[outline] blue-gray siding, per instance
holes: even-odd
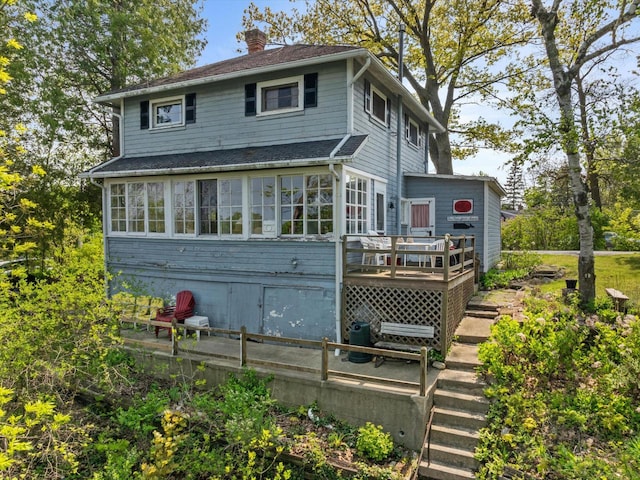
[[[201,86],[194,89],[172,90],[161,96],[150,97],[146,96],[134,97],[125,101],[125,128],[124,149],[127,156],[138,156],[213,150],[224,148],[235,148],[340,137],[347,132],[347,107],[346,62],[335,62],[326,65],[306,68],[238,80],[215,83],[211,86]],[[318,106],[289,114],[265,116],[245,116],[245,84],[304,74],[318,72]],[[196,92],[196,123],[177,128],[155,130],[151,129],[140,130],[140,101]]]
[[[455,179],[424,175],[407,176],[404,197],[409,198],[435,198],[435,236],[442,236],[448,233],[455,236],[466,235],[474,235],[476,242],[476,252],[480,255],[482,271],[486,271],[498,262],[500,255],[500,196],[490,188],[485,187],[486,179],[471,180],[467,178]],[[453,203],[454,199],[473,199],[474,203],[472,216],[478,217],[478,220],[466,221],[450,220],[449,217],[456,217],[453,212]],[[473,228],[463,229],[454,229],[454,223],[462,223],[471,224]]]
[[[115,276],[112,286],[126,281],[136,292],[164,297],[173,296],[179,291],[185,289],[193,291],[196,301],[196,314],[208,316],[212,327],[238,329],[244,324],[250,331],[297,338],[336,338],[335,317],[335,244],[331,242],[275,241],[252,241],[141,239],[110,236],[107,240],[108,268]]]

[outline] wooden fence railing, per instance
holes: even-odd
[[[427,376],[427,357],[428,349],[423,346],[419,354],[392,350],[330,342],[326,337],[321,341],[279,337],[247,332],[243,325],[240,331],[208,327],[202,327],[189,325],[187,329],[204,333],[235,336],[240,337],[238,357],[241,366],[251,365],[276,368],[300,372],[318,373],[321,381],[329,380],[329,376],[342,377],[414,388],[418,389],[421,396],[426,396]],[[329,368],[329,351],[343,350],[349,352],[356,352],[410,361],[420,362],[419,377],[416,382],[406,381],[389,378],[352,373]],[[318,348],[322,350],[320,368],[312,368],[286,363],[262,360],[251,357],[248,353],[248,344],[249,340],[285,344],[300,347]],[[174,318],[171,324],[172,331],[170,349],[172,356],[177,356],[181,350],[180,345],[184,341],[178,333],[178,329],[185,329],[184,324],[178,324]],[[159,343],[123,337],[124,343],[158,349]],[[152,327],[157,326],[167,328],[167,322],[121,319],[122,323],[135,323]],[[198,354],[214,357],[220,356],[213,353],[198,350]],[[186,353],[193,350],[181,348]]]

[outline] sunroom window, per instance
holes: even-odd
[[[259,177],[250,179],[251,225],[251,235],[276,236],[276,202],[277,198],[276,178],[272,177]]]
[[[346,234],[366,234],[368,231],[368,221],[369,217],[368,202],[369,180],[365,178],[350,174],[347,174],[345,183],[346,187]]]
[[[321,235],[333,233],[333,184],[331,175],[296,175],[294,176],[284,176],[280,178],[280,221],[281,235],[286,236]]]
[[[219,216],[219,230],[222,235],[241,235],[243,232],[243,200],[242,179],[224,179],[218,181],[219,187],[219,206],[218,210]]]
[[[194,181],[177,181],[173,183],[173,205],[174,227],[174,233],[179,234],[195,234],[195,228]]]

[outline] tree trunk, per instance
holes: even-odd
[[[572,76],[563,68],[555,37],[555,29],[558,21],[557,12],[546,10],[539,0],[533,0],[533,12],[538,20],[542,29],[542,34],[549,65],[553,78],[554,88],[560,111],[560,130],[563,150],[567,158],[570,182],[579,231],[580,250],[578,264],[578,288],[582,305],[586,305],[595,299],[595,276],[594,265],[593,232],[590,215],[587,189],[582,177],[579,147],[579,138],[573,112],[571,85],[576,75]]]
[[[580,112],[580,119],[582,135],[582,142],[585,153],[587,170],[587,182],[591,196],[595,206],[602,211],[602,203],[599,185],[599,175],[597,171],[597,163],[595,157],[595,142],[591,137],[591,133],[588,120],[587,107],[587,98],[585,93],[581,76],[577,74],[576,79]]]
[[[429,153],[437,174],[453,174],[450,139],[448,132],[438,134],[433,134],[430,136],[429,147]]]

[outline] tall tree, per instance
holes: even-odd
[[[48,174],[22,194],[27,201],[37,199],[40,205],[37,214],[54,221],[56,228],[50,236],[40,237],[41,249],[46,250],[48,243],[60,241],[66,222],[94,222],[100,207],[99,190],[91,185],[78,182],[77,174],[113,155],[118,155],[118,134],[111,129],[119,127],[117,118],[110,109],[92,103],[93,98],[108,91],[169,74],[194,65],[205,44],[202,35],[207,23],[201,16],[202,0],[24,0],[23,5],[37,12],[39,21],[21,26],[25,53],[8,67],[13,87],[8,93],[3,104],[3,118],[29,126],[30,130],[22,145],[29,154],[18,159],[14,167],[23,174],[30,172],[33,165],[41,165]]]
[[[559,126],[562,150],[566,156],[573,199],[579,231],[580,249],[578,262],[579,292],[583,303],[591,302],[595,298],[594,245],[587,187],[582,175],[579,134],[574,101],[572,97],[572,88],[583,66],[595,61],[610,52],[640,40],[636,34],[627,35],[625,28],[637,18],[636,9],[640,0],[612,2],[589,0],[575,0],[566,2],[555,0],[548,6],[541,0],[532,0],[531,14],[535,19],[539,28],[539,36],[544,47],[560,117]]]
[[[510,165],[508,174],[505,185],[506,197],[506,201],[502,203],[505,207],[514,210],[518,210],[522,207],[523,201],[524,190],[523,167],[521,163],[518,159],[513,159]]]
[[[507,148],[509,137],[503,129],[482,119],[466,122],[462,117],[462,106],[466,103],[478,102],[495,95],[496,85],[506,77],[505,69],[495,68],[511,50],[528,42],[531,33],[528,25],[522,20],[527,18],[527,8],[523,1],[487,0],[351,0],[339,2],[331,0],[305,0],[306,8],[303,13],[294,8],[291,14],[273,11],[268,7],[261,11],[252,3],[245,11],[244,28],[254,28],[256,23],[265,23],[267,32],[272,41],[286,43],[298,40],[309,43],[345,43],[366,47],[391,68],[398,68],[398,32],[400,24],[406,25],[407,38],[404,77],[422,103],[448,131],[441,134],[432,134],[429,143],[430,157],[438,173],[453,174],[452,160],[464,158],[474,154],[480,146]]]

